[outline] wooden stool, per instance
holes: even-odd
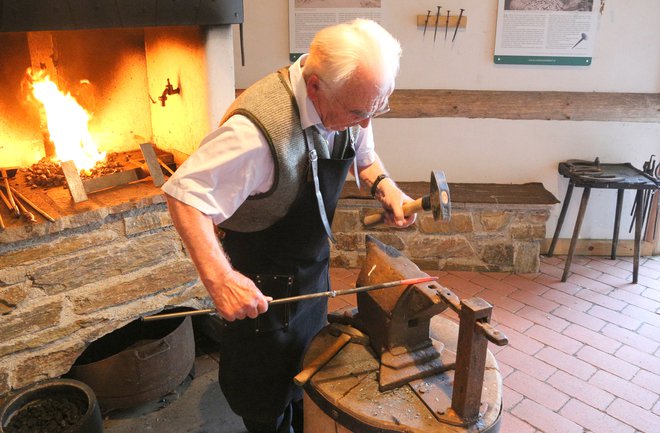
[[[592,188],[617,189],[616,211],[612,243],[611,258],[616,260],[616,250],[618,243],[619,232],[624,191],[628,189],[636,190],[634,223],[635,227],[634,253],[633,264],[633,283],[637,283],[639,266],[641,238],[643,222],[643,202],[644,190],[652,190],[660,188],[658,183],[652,178],[628,163],[616,164],[595,164],[591,166],[584,164],[578,167],[593,167],[593,169],[576,169],[576,165],[569,162],[561,162],[558,167],[559,173],[568,178],[569,182],[555,232],[547,254],[548,257],[552,257],[573,191],[575,186],[584,188],[580,205],[573,232],[561,281],[566,282],[569,271]],[[600,171],[595,171],[596,167]]]

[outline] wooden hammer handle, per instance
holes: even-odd
[[[319,370],[329,361],[352,339],[348,334],[341,333],[332,345],[314,359],[299,373],[293,378],[294,383],[300,386],[302,386]]]
[[[422,206],[423,197],[413,201],[404,203],[403,207],[404,215],[408,216],[419,211],[423,210],[423,204]],[[384,221],[385,211],[384,209],[380,209],[377,213],[366,216],[363,221],[363,225],[368,226],[378,224]]]

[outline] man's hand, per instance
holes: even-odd
[[[402,228],[408,227],[414,223],[416,219],[416,214],[405,216],[403,210],[403,204],[414,200],[401,191],[391,177],[386,177],[377,184],[375,193],[375,197],[382,205],[385,210],[384,221],[385,224],[393,227]],[[371,187],[378,176],[386,172],[380,160],[377,156],[376,159],[372,164],[358,168],[360,178],[366,183],[367,187]]]
[[[221,280],[216,282],[204,281],[205,285],[212,298],[217,310],[224,319],[228,321],[240,320],[246,318],[254,318],[268,310],[268,303],[272,298],[263,295],[251,279],[234,270],[231,270],[223,275]]]
[[[376,196],[386,211],[384,217],[384,223],[389,226],[401,228],[407,227],[413,224],[416,219],[416,212],[411,215],[404,216],[403,203],[415,201],[400,190],[389,177],[379,183],[379,194]]]
[[[256,286],[253,281],[233,269],[222,248],[215,233],[214,225],[210,217],[196,209],[166,194],[167,203],[173,223],[185,245],[197,270],[201,280],[220,314],[226,320],[231,321],[248,317],[255,318],[260,314],[268,310],[268,302],[272,298],[264,296]]]

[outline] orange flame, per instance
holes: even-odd
[[[92,138],[88,128],[88,123],[90,119],[90,115],[76,100],[70,93],[64,93],[60,91],[55,83],[51,81],[48,75],[41,77],[28,72],[32,79],[32,92],[35,98],[42,103],[45,111],[50,137],[54,144],[57,157],[60,161],[73,160],[78,170],[89,170],[99,161],[105,159],[105,152],[100,152]]]

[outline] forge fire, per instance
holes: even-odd
[[[193,26],[144,28],[107,28],[76,30],[0,33],[0,43],[11,62],[1,62],[0,72],[7,89],[0,101],[0,214],[2,220],[0,227],[37,223],[90,209],[74,205],[89,199],[85,194],[99,194],[137,182],[148,182],[154,172],[165,177],[192,152],[210,126],[212,118],[218,117],[209,108],[208,97],[216,92],[217,83],[207,82],[207,29]],[[222,91],[233,97],[233,81],[221,83]],[[153,148],[153,160],[148,162],[142,151],[145,144]],[[30,205],[28,201],[50,216],[41,218],[42,213]],[[130,193],[123,200],[134,200]],[[161,98],[165,91],[167,100]],[[160,186],[153,182],[151,188]]]

